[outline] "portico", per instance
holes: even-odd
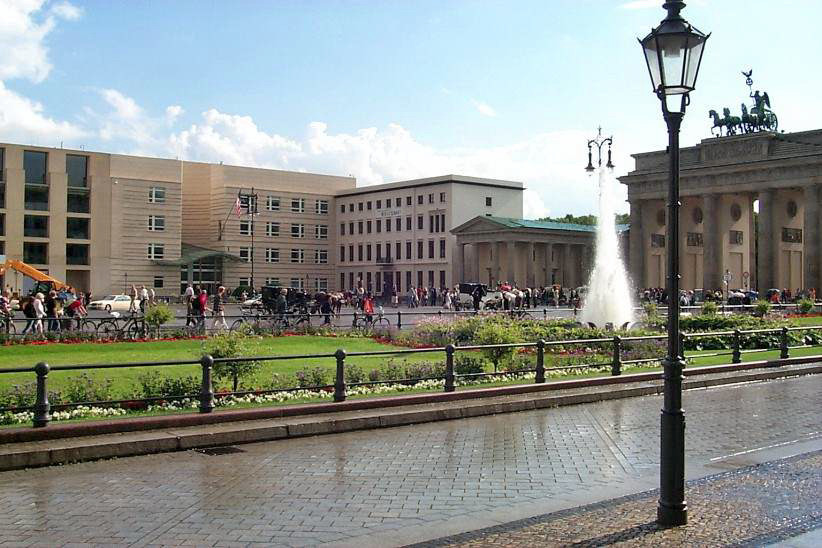
[[[535,287],[559,284],[568,287],[577,287],[586,284],[591,269],[596,227],[592,226],[563,223],[535,221],[485,216],[479,216],[451,230],[456,238],[456,258],[457,280],[475,281],[492,285],[506,281],[520,287]]]
[[[681,149],[680,269],[683,289],[724,289],[724,277],[729,274],[728,288],[747,288],[765,291],[770,288],[786,288],[792,291],[821,287],[822,251],[820,239],[820,185],[822,181],[822,129],[805,132],[780,134],[767,132],[707,139],[695,146]],[[619,179],[627,187],[630,206],[630,273],[636,288],[665,286],[665,193],[667,177],[667,152],[659,151],[634,155],[637,169]]]

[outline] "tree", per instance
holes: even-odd
[[[571,214],[568,214],[563,217],[545,217],[538,220],[541,221],[567,223],[591,226],[595,226],[598,221],[597,215],[590,214],[592,215],[575,216]],[[630,224],[630,217],[628,213],[622,213],[615,216],[615,221],[617,225],[626,224]]]
[[[238,333],[229,332],[212,337],[206,344],[206,353],[215,358],[236,358],[249,354],[247,347],[247,337]],[[217,378],[232,378],[233,392],[237,392],[239,385],[239,378],[252,375],[260,366],[260,361],[234,361],[216,363],[214,367],[214,373]]]

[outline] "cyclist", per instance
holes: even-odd
[[[80,296],[72,301],[66,308],[66,316],[72,319],[77,317],[77,326],[79,331],[81,318],[87,314],[87,310],[84,306],[83,294],[80,292]],[[69,322],[68,327],[72,329],[73,322]]]
[[[3,290],[2,294],[0,294],[0,319],[4,322],[6,333],[10,330],[11,325],[12,311],[10,301],[10,292],[7,290]]]
[[[368,292],[364,298],[363,303],[362,310],[365,315],[367,323],[373,323],[374,305],[374,301],[371,292]]]

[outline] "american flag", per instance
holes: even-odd
[[[237,197],[237,198],[234,205],[234,210],[235,214],[239,217],[242,216],[242,208],[241,201],[239,197]]]

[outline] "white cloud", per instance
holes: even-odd
[[[66,20],[72,21],[80,18],[82,14],[82,9],[74,5],[67,1],[62,1],[51,7],[51,12],[55,15]]]
[[[497,115],[496,111],[491,106],[486,103],[472,98],[470,101],[476,110],[482,114],[489,117],[496,117]]]
[[[85,135],[85,131],[76,125],[63,121],[57,121],[45,115],[43,106],[10,90],[0,81],[0,132],[4,140],[53,146],[57,146],[59,142],[73,140]]]
[[[171,105],[166,108],[165,113],[165,117],[166,123],[170,125],[176,122],[179,117],[184,113],[184,109],[178,105]]]
[[[658,0],[635,0],[622,4],[620,7],[624,9],[631,9],[629,10],[639,9],[656,8],[661,7],[662,3]]]

